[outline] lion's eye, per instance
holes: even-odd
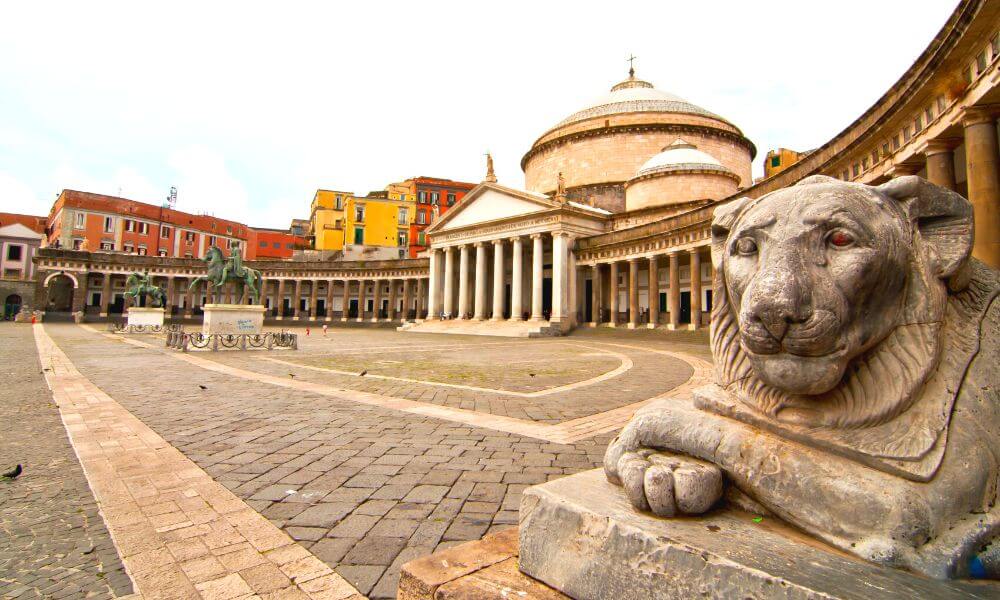
[[[758,248],[756,243],[753,239],[744,237],[738,240],[736,244],[736,251],[742,255],[752,255],[756,253]]]
[[[831,245],[837,248],[845,248],[850,246],[855,242],[854,238],[851,234],[841,230],[835,230],[828,236],[828,240]]]

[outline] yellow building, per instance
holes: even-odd
[[[809,152],[800,152],[784,148],[778,148],[767,153],[764,164],[764,177],[768,178],[786,169],[797,162]]]
[[[345,225],[345,244],[373,247],[382,247],[403,248],[407,246],[409,223],[413,217],[412,202],[404,199],[392,198],[389,191],[375,192],[364,197],[351,196],[348,201]]]
[[[318,250],[342,250],[345,239],[345,211],[352,196],[351,192],[319,189],[316,193],[311,205],[309,235],[313,249]]]

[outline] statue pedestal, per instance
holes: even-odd
[[[940,581],[862,561],[811,538],[769,516],[755,524],[754,515],[733,509],[720,509],[703,516],[665,519],[637,512],[628,504],[622,489],[607,482],[602,470],[596,469],[529,488],[524,493],[520,509],[520,571],[577,600],[618,599],[625,600],[711,598],[827,598],[846,599],[979,598],[1000,597],[1000,584],[994,582]]]
[[[203,308],[204,316],[202,333],[207,334],[258,334],[262,331],[265,309],[263,305],[211,304],[205,304]]]
[[[164,320],[165,308],[139,307],[132,306],[128,309],[127,316],[127,325],[131,327],[162,327]]]

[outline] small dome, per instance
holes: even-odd
[[[668,112],[701,115],[729,123],[725,119],[685,100],[673,94],[656,89],[648,82],[630,76],[629,78],[613,86],[611,92],[585,108],[571,115],[556,125],[554,129],[590,118],[635,112]]]
[[[691,170],[710,171],[731,174],[732,172],[721,164],[717,159],[704,152],[697,150],[696,146],[678,138],[660,152],[645,162],[638,171],[635,177],[639,177],[656,173]]]

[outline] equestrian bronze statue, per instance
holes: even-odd
[[[202,260],[208,264],[206,275],[194,279],[191,283],[192,287],[200,283],[206,283],[214,298],[229,281],[237,281],[240,298],[245,290],[252,300],[253,304],[259,304],[260,291],[262,286],[262,276],[260,272],[244,265],[241,257],[239,242],[233,240],[230,244],[230,257],[225,257],[221,249],[214,245],[209,248],[206,255]]]

